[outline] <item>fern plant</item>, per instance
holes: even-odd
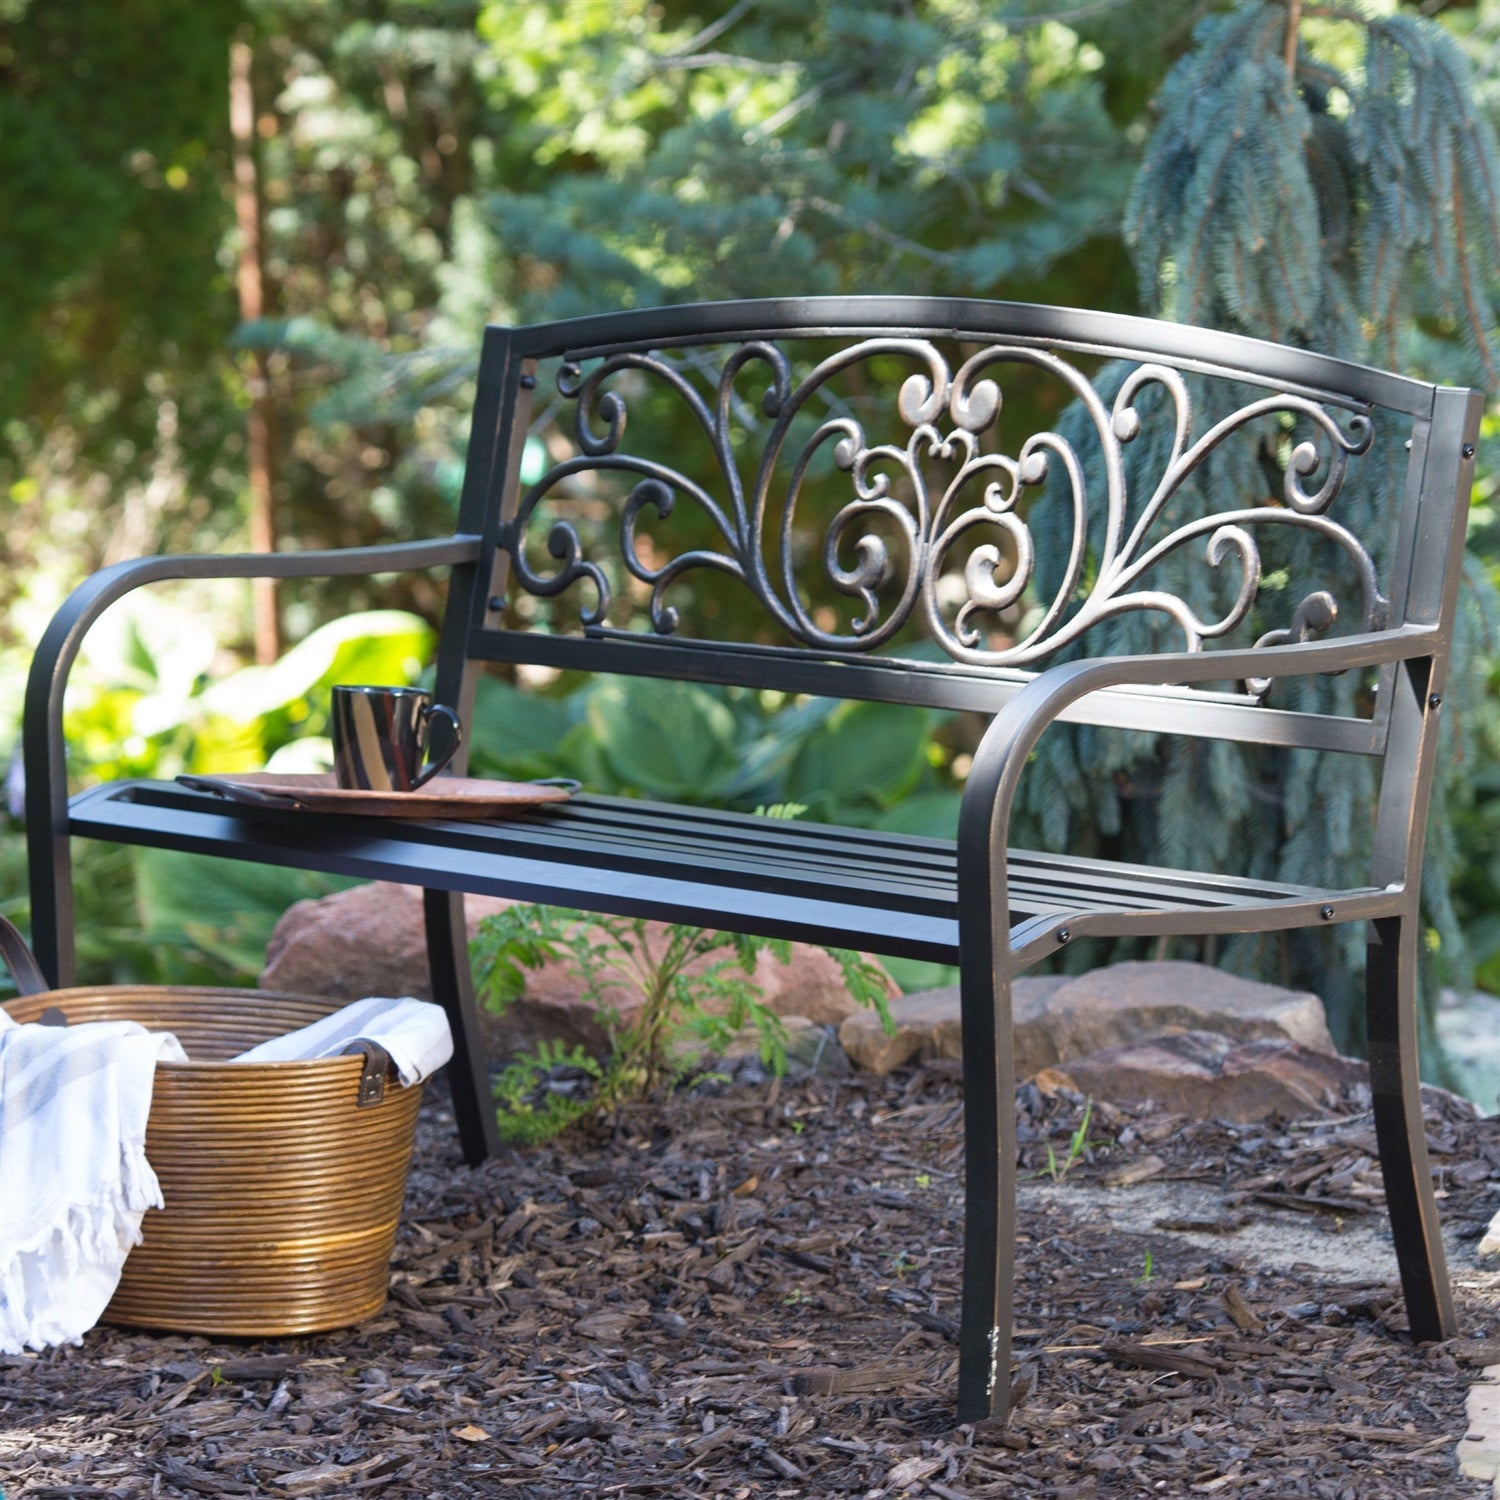
[[[692,1053],[679,1044],[691,1037],[711,1050],[721,1050],[740,1030],[755,1028],[761,1059],[779,1076],[786,1067],[786,1030],[779,1015],[763,1003],[752,978],[760,955],[768,951],[783,962],[791,960],[790,942],[671,923],[655,932],[645,919],[596,914],[542,905],[516,905],[483,920],[471,948],[478,998],[497,1014],[524,994],[526,972],[560,960],[578,982],[606,1032],[607,1056],[591,1060],[577,1048],[564,1054],[554,1045],[520,1056],[502,1074],[496,1088],[502,1135],[527,1142],[550,1137],[586,1115],[654,1096],[693,1068]],[[879,966],[849,950],[829,948],[855,1001],[874,1008],[888,1028],[887,977]],[[558,1066],[582,1070],[594,1082],[591,1092],[554,1102],[540,1085]],[[640,1007],[624,1018],[611,997],[622,984],[639,995]],[[705,966],[697,961],[721,954]]]

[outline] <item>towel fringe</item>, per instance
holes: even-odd
[[[144,1193],[110,1193],[106,1201],[90,1205],[70,1205],[64,1223],[53,1226],[40,1244],[18,1252],[0,1270],[0,1354],[17,1354],[26,1348],[40,1350],[57,1343],[79,1344],[82,1335],[59,1323],[54,1310],[69,1303],[70,1284],[83,1272],[96,1272],[105,1267],[119,1267],[129,1249],[142,1242],[142,1224],[145,1208],[165,1206],[155,1175],[147,1166],[143,1175],[151,1180]]]
[[[145,1156],[145,1136],[157,1061],[183,1059],[182,1048],[169,1033],[149,1033],[137,1023],[119,1020],[56,1029],[26,1023],[0,1030],[0,1198],[7,1205],[0,1215],[0,1354],[78,1342],[104,1311],[114,1293],[127,1252],[140,1242],[144,1211],[165,1206],[160,1182]]]

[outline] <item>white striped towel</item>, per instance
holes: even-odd
[[[408,997],[394,998],[371,997],[349,1003],[337,1011],[309,1025],[263,1042],[231,1059],[235,1062],[268,1062],[313,1059],[342,1054],[357,1040],[376,1042],[388,1052],[402,1084],[408,1086],[425,1079],[450,1059],[453,1049],[449,1024],[442,1006]]]
[[[176,1038],[127,1021],[85,1023],[66,1027],[20,1024],[0,1010],[0,1353],[78,1341],[97,1321],[117,1286],[127,1253],[140,1239],[144,1210],[163,1206],[159,1183],[145,1156],[145,1134],[157,1062],[187,1060]]]

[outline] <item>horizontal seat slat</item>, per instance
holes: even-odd
[[[886,882],[917,900],[927,895],[952,898],[952,854],[944,860],[936,856],[921,865],[903,856],[905,851],[868,844],[852,846],[838,839],[799,839],[781,847],[763,839],[741,840],[712,825],[696,830],[685,824],[662,829],[645,817],[632,828],[610,823],[600,825],[585,818],[557,820],[553,830],[541,825],[516,826],[509,835],[519,844],[534,832],[539,842],[574,843],[587,851],[608,850],[622,862],[685,859],[695,864],[704,860],[706,847],[716,868],[739,869],[758,878],[783,879],[789,867],[833,879]],[[860,868],[850,872],[851,857],[861,860]]]
[[[956,851],[947,841],[704,809],[590,796],[496,821],[406,820],[248,808],[170,783],[131,782],[93,789],[72,800],[72,830],[87,836],[322,869],[329,872],[747,930],[952,963],[958,954]],[[1190,909],[1209,914],[1319,896],[1307,887],[1016,851],[1008,862],[1014,924],[1040,917],[1106,912],[1136,915]]]

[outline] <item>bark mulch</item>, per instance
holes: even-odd
[[[469,1170],[460,1165],[441,1097],[425,1108],[387,1310],[372,1323],[338,1334],[248,1344],[97,1328],[80,1347],[0,1360],[0,1484],[7,1497],[419,1495],[424,1496],[902,1497],[1307,1496],[1327,1500],[1488,1495],[1488,1485],[1461,1478],[1452,1456],[1475,1366],[1500,1361],[1500,1311],[1476,1291],[1462,1292],[1462,1340],[1413,1348],[1392,1278],[1351,1286],[1314,1267],[1273,1275],[1235,1253],[1235,1229],[1247,1215],[1310,1214],[1332,1234],[1358,1215],[1383,1212],[1367,1100],[1354,1095],[1323,1119],[1248,1128],[1094,1107],[1086,1153],[1068,1163],[1083,1100],[1018,1091],[1026,1170],[1042,1175],[1022,1214],[1013,1418],[1007,1425],[954,1426],[956,1292],[961,1205],[961,1092],[951,1070],[930,1067],[884,1079],[861,1077],[690,1093],[601,1129]],[[1500,1194],[1500,1124],[1434,1095],[1428,1123],[1448,1224],[1478,1234]],[[1164,1220],[1142,1235],[1091,1225],[1065,1210],[1069,1190],[1143,1175],[1214,1185],[1222,1205],[1209,1219]],[[1218,1229],[1223,1250],[1204,1252],[1183,1235]]]

